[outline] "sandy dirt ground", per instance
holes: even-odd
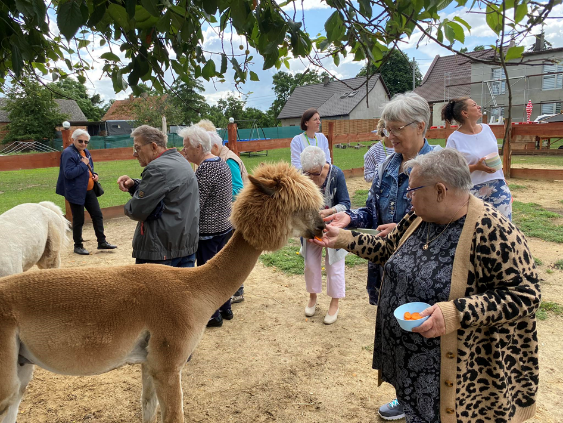
[[[224,323],[223,327],[207,330],[192,359],[182,370],[185,419],[190,422],[380,422],[376,412],[379,406],[393,398],[393,388],[388,385],[377,386],[376,373],[371,367],[376,308],[369,305],[365,291],[366,269],[364,265],[346,269],[347,293],[342,301],[338,322],[328,327],[321,322],[328,308],[329,298],[320,294],[317,315],[307,319],[303,314],[307,299],[303,276],[288,276],[258,263],[245,284],[245,302],[233,305],[234,319]],[[126,366],[103,375],[92,377],[73,377],[56,375],[38,368],[20,407],[18,423],[123,422],[141,422],[140,396],[141,384],[140,366]],[[551,314],[548,319],[539,323],[541,379],[537,414],[532,423],[563,423],[563,355],[559,350],[563,328],[563,319]],[[97,252],[91,224],[84,229],[85,247],[94,253],[89,256],[77,256],[68,251],[63,258],[63,267],[95,266],[113,266],[133,263],[131,256],[131,240],[135,223],[124,217],[106,222],[106,232],[109,241],[118,245],[119,249],[109,252]],[[554,263],[563,257],[563,245],[530,239],[533,255],[543,261],[540,270],[544,301],[554,301],[563,304],[563,271],[552,269]],[[527,187],[514,192],[519,201],[536,202],[563,215],[563,182],[553,183],[515,180],[510,182]],[[348,180],[349,192],[370,188],[360,177]]]

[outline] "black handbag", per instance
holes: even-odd
[[[99,182],[95,181],[94,180],[94,185],[93,190],[97,198],[104,194],[104,190]]]
[[[94,183],[93,190],[97,198],[103,195],[104,194],[104,190],[101,185],[98,181],[94,181]],[[93,176],[95,174],[89,164],[87,165]]]

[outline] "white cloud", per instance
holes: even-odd
[[[282,8],[287,14],[295,10],[299,13],[303,10],[307,11],[317,9],[326,9],[331,8],[324,1],[320,0],[295,0]],[[281,3],[279,0],[277,3]]]

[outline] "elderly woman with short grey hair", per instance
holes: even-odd
[[[310,146],[304,149],[300,155],[300,164],[304,174],[310,177],[320,189],[324,199],[324,207],[320,212],[322,218],[337,212],[348,210],[351,205],[343,172],[337,167],[327,162],[325,153],[320,147]],[[333,324],[337,319],[339,308],[339,299],[345,297],[345,266],[344,259],[347,251],[341,250],[328,249],[325,258],[325,266],[327,278],[327,295],[332,298],[324,320],[324,324]],[[322,248],[310,243],[306,243],[302,242],[302,254],[305,260],[305,273],[306,288],[309,295],[309,301],[305,309],[305,315],[310,317],[315,314],[317,302],[317,294],[322,292]]]
[[[187,160],[199,166],[195,173],[199,188],[200,211],[199,234],[199,241],[196,255],[198,267],[203,265],[217,254],[231,237],[233,229],[229,219],[231,214],[232,186],[231,172],[229,166],[218,157],[211,153],[212,139],[205,129],[195,124],[180,131],[179,134],[183,139],[184,148],[181,152]],[[224,319],[230,320],[234,317],[231,308],[231,299],[224,304],[211,316],[207,325],[209,327],[221,327]]]
[[[409,172],[404,165],[408,160],[420,155],[427,154],[433,150],[424,137],[430,117],[430,109],[426,100],[413,92],[396,95],[383,109],[381,119],[386,123],[381,131],[383,136],[387,137],[394,149],[394,153],[388,156],[378,167],[375,173],[365,206],[359,209],[337,214],[327,218],[334,225],[341,227],[372,229],[379,231],[378,236],[384,237],[391,231],[410,209],[411,203],[406,193],[409,182]],[[377,305],[383,270],[378,264],[368,262],[368,271],[367,290],[370,304]],[[379,408],[379,415],[384,419],[395,420],[404,416],[401,404],[394,400]]]
[[[329,225],[322,241],[312,241],[321,247],[342,248],[386,267],[376,319],[373,367],[379,371],[379,379],[395,386],[399,402],[404,408],[407,423],[416,422],[467,423],[476,421],[521,422],[531,418],[535,413],[538,383],[538,344],[535,314],[541,301],[539,279],[525,237],[510,221],[493,207],[470,194],[471,180],[467,163],[460,153],[452,149],[442,149],[407,161],[403,167],[411,170],[409,184],[406,194],[411,199],[413,208],[385,238],[345,230]],[[410,332],[400,327],[394,312],[399,306],[420,301],[429,305],[419,314],[423,320]]]
[[[99,249],[114,249],[118,247],[107,242],[104,232],[103,217],[94,189],[94,183],[98,181],[98,175],[94,170],[94,163],[87,147],[90,141],[90,135],[84,129],[77,129],[71,134],[72,144],[65,148],[60,158],[60,169],[56,189],[56,193],[65,197],[69,204],[72,214],[72,222],[74,246],[74,253],[81,255],[90,255],[89,251],[83,245],[82,233],[84,222],[84,208],[88,211],[91,218]]]

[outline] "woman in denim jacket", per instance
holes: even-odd
[[[324,209],[320,211],[320,216],[325,217],[338,212],[349,210],[351,205],[344,176],[341,170],[337,167],[328,163],[324,152],[320,147],[310,146],[304,149],[300,156],[300,163],[304,174],[310,177],[313,182],[318,185],[324,198]],[[327,293],[332,299],[327,313],[324,320],[325,325],[336,322],[339,309],[339,299],[345,297],[345,266],[344,259],[347,253],[344,249],[327,249],[325,264],[327,279]],[[310,295],[308,304],[305,310],[305,314],[310,317],[315,314],[318,293],[322,292],[322,247],[302,241],[302,254],[305,260],[305,274],[306,288]]]
[[[412,92],[396,95],[384,108],[381,119],[385,120],[385,127],[382,132],[392,142],[395,153],[389,156],[379,167],[369,192],[365,207],[355,210],[334,214],[324,219],[333,225],[342,228],[359,228],[378,229],[380,237],[385,237],[407,213],[411,207],[411,202],[407,195],[409,180],[409,172],[403,170],[404,163],[420,154],[425,154],[433,150],[425,138],[427,127],[431,114],[427,101],[420,96]],[[382,267],[369,261],[367,288],[371,304],[377,305],[383,272]],[[395,400],[379,408],[379,413],[382,418],[388,420],[394,420],[404,417],[403,407]]]

